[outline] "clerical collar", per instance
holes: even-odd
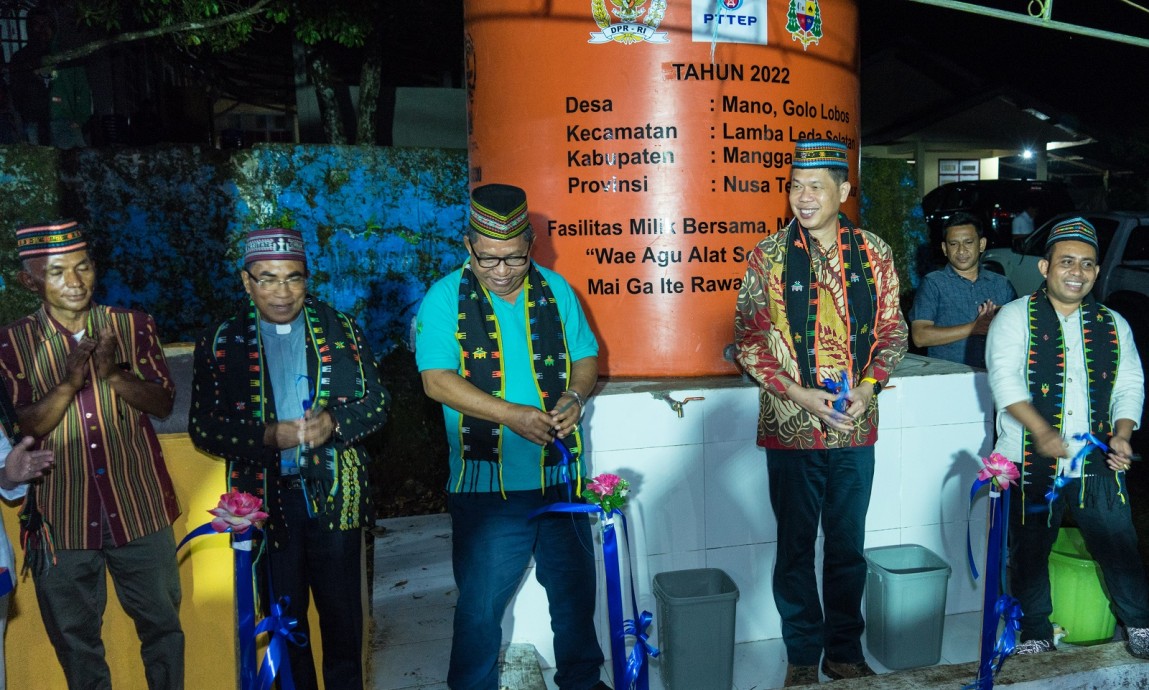
[[[291,334],[295,328],[303,328],[304,315],[302,310],[293,321],[289,323],[274,323],[266,321],[261,318],[260,323],[261,329],[265,334],[269,335],[273,334],[282,336]]]

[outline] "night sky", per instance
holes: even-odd
[[[1000,86],[1011,87],[1065,111],[1077,114],[1089,129],[1126,130],[1131,127],[1149,131],[1149,49],[989,17],[902,0],[867,0],[859,2],[863,64],[866,56],[893,47],[905,48],[910,55],[919,49],[948,58],[984,79],[988,90]],[[1118,0],[1059,0],[1053,4],[1052,20],[1146,38],[1149,34],[1149,15]],[[1039,6],[1038,0],[997,0],[978,4],[1006,11],[1025,13],[1029,5]]]

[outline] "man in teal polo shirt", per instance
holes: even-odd
[[[580,419],[597,380],[597,341],[571,288],[561,276],[534,263],[530,256],[534,235],[528,219],[525,191],[511,185],[489,184],[472,191],[465,245],[469,261],[431,286],[417,315],[416,358],[427,395],[442,404],[450,449],[449,508],[453,525],[453,570],[459,592],[448,681],[451,690],[497,690],[502,617],[533,555],[538,579],[548,595],[557,671],[554,679],[560,690],[605,690],[599,676],[603,658],[593,623],[596,589],[593,542],[587,515],[554,514],[529,520],[532,511],[551,503],[568,500],[566,477],[576,482],[584,476]],[[577,464],[564,471],[553,440],[567,444]]]

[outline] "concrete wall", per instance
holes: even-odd
[[[467,196],[464,150],[331,146],[265,145],[249,150],[224,152],[196,147],[165,147],[59,151],[46,147],[0,146],[0,217],[5,221],[0,237],[0,324],[30,312],[37,304],[16,282],[15,228],[24,224],[71,216],[85,224],[100,274],[99,301],[140,308],[155,316],[164,342],[191,341],[201,329],[233,313],[242,294],[238,273],[243,232],[254,227],[297,227],[307,239],[312,292],[357,317],[377,355],[404,341],[415,309],[430,283],[462,261],[461,233]]]

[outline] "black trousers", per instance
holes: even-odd
[[[285,596],[291,599],[286,615],[299,621],[295,631],[306,635],[310,643],[304,646],[289,645],[289,661],[296,690],[315,690],[318,686],[308,621],[309,599],[313,598],[318,613],[323,657],[322,670],[325,687],[329,689],[352,690],[364,688],[362,656],[363,604],[361,593],[363,577],[361,558],[363,538],[362,530],[330,531],[322,528],[319,520],[309,518],[301,489],[286,489],[284,520],[290,528],[285,549],[269,553],[270,592],[277,600]]]

